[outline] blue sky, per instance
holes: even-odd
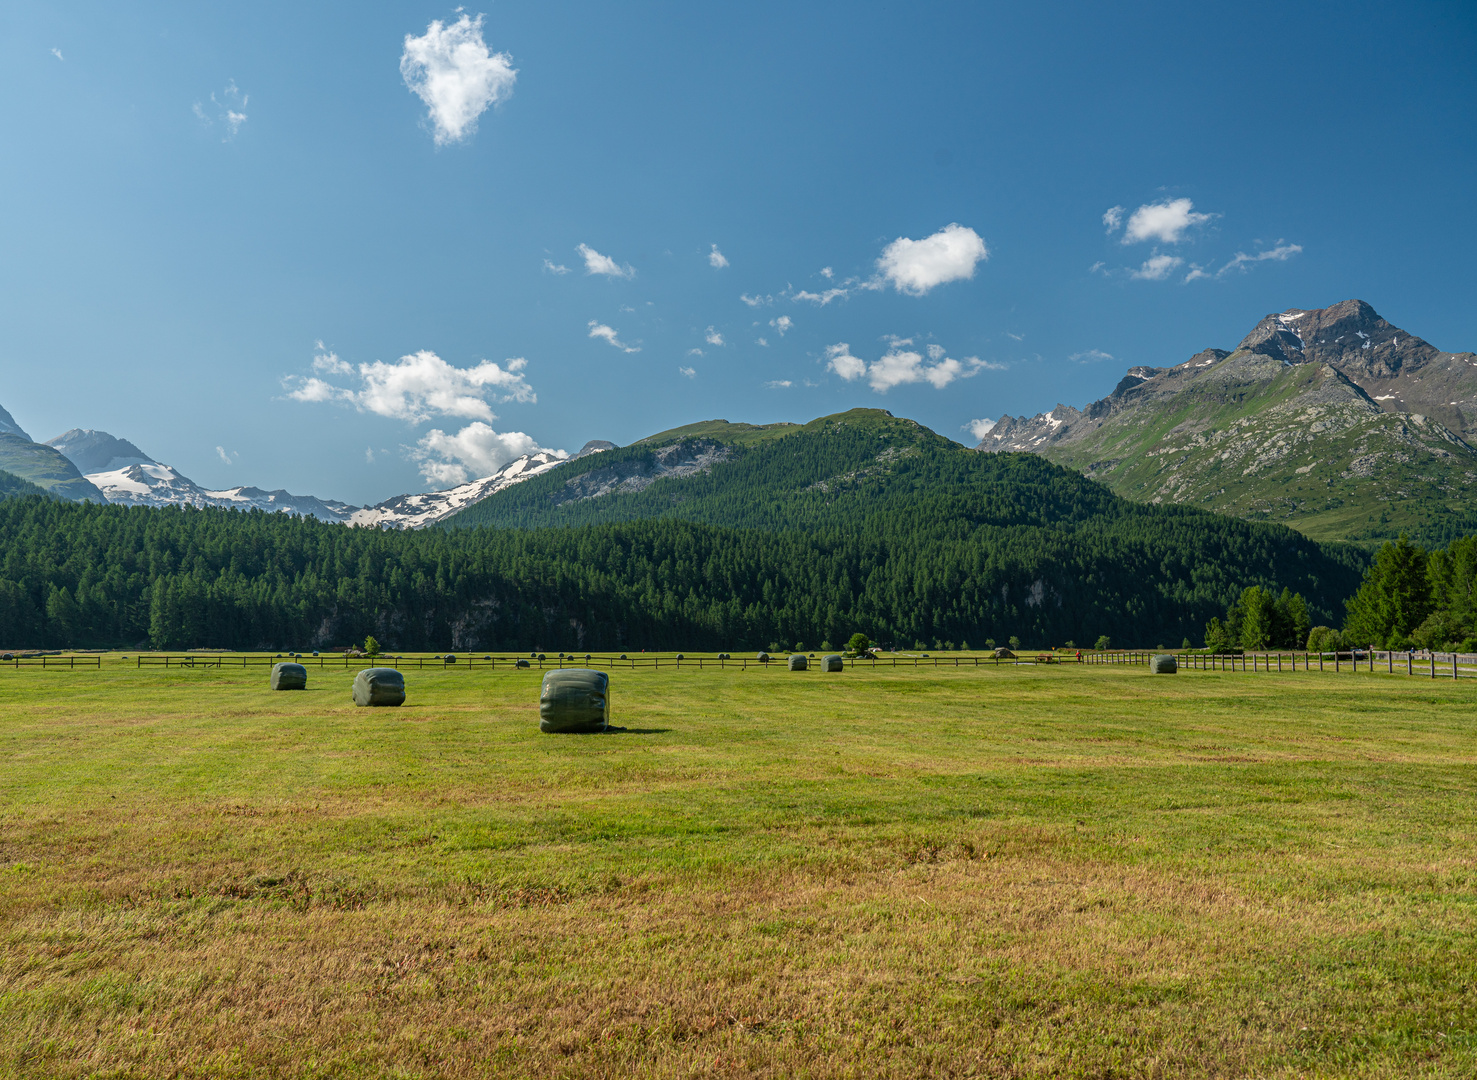
[[[36,439],[76,426],[110,430],[209,487],[247,483],[363,503],[453,482],[532,446],[573,450],[594,437],[623,443],[693,420],[799,421],[857,406],[880,406],[970,443],[969,422],[1085,402],[1107,393],[1131,364],[1175,364],[1205,346],[1230,347],[1268,312],[1361,297],[1393,322],[1447,350],[1476,348],[1477,9],[1470,4],[779,4],[603,3],[115,4],[9,0],[0,10],[0,401]]]

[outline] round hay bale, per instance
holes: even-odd
[[[306,690],[307,671],[304,666],[296,663],[279,662],[273,665],[270,675],[270,690]]]
[[[762,651],[757,654],[756,659],[762,663],[767,663],[770,658],[767,652]]]
[[[1150,671],[1154,674],[1177,674],[1177,658],[1171,654],[1157,654],[1152,657],[1150,664]]]
[[[793,671],[804,671],[808,669],[808,658],[802,654],[797,653],[790,655],[788,663],[788,670]]]
[[[546,733],[603,733],[609,725],[609,678],[607,673],[592,669],[564,669],[547,672],[542,682],[540,698],[540,731]]]
[[[1000,647],[995,649],[993,654],[996,659],[1016,659],[1015,654],[1008,648]]]
[[[519,658],[516,662],[515,667],[521,669],[529,669],[531,666],[528,660]]]
[[[821,661],[821,669],[823,673],[840,672],[844,670],[844,663],[842,657],[837,654],[830,654],[823,657]]]
[[[445,663],[449,664],[453,664],[457,662],[457,657],[453,654],[449,654],[445,656]]]
[[[354,680],[352,691],[355,704],[362,707],[379,707],[400,706],[405,700],[406,694],[403,674],[395,668],[365,668],[358,672]]]

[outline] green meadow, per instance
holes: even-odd
[[[354,669],[310,670],[306,692],[269,693],[266,668],[140,669],[109,656],[99,670],[0,669],[0,1075],[8,1077],[1202,1077],[1469,1077],[1477,1072],[1477,684],[1374,674],[1201,672],[1152,677],[1142,667],[1060,666],[789,673],[773,669],[614,672],[611,699],[620,734],[557,737],[537,732],[539,670],[411,670],[403,708],[355,709],[348,695]]]

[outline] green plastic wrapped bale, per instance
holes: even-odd
[[[296,663],[280,662],[272,666],[270,678],[270,689],[275,690],[306,690],[307,672],[304,666]]]
[[[1177,674],[1177,658],[1170,654],[1157,654],[1152,657],[1150,664],[1151,674]]]
[[[404,702],[406,697],[404,678],[401,672],[393,668],[369,668],[359,671],[353,682],[353,699],[356,705],[363,707],[398,706]]]
[[[596,670],[572,668],[547,672],[542,683],[540,701],[540,731],[547,733],[601,733],[609,727],[609,678],[607,673]]]
[[[840,672],[844,670],[844,665],[842,657],[837,654],[830,654],[825,656],[821,660],[821,668],[822,672]]]
[[[804,654],[796,654],[790,655],[787,668],[791,671],[805,671],[808,667],[808,659]]]

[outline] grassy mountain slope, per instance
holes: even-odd
[[[9,472],[0,470],[0,499],[29,495],[47,495],[45,489]]]
[[[1004,417],[979,445],[982,450],[1028,451],[1077,469],[1136,501],[1192,505],[1253,520],[1284,522],[1317,539],[1380,541],[1404,532],[1434,544],[1477,531],[1477,501],[1470,493],[1477,476],[1477,451],[1471,443],[1477,398],[1477,357],[1440,351],[1391,325],[1358,300],[1319,310],[1295,310],[1266,318],[1232,353],[1210,349],[1173,368],[1133,368],[1110,396],[1079,410],[1064,405],[1030,420]]]
[[[99,502],[107,502],[101,492],[79,472],[72,462],[55,449],[7,432],[0,432],[0,469],[37,485],[57,496],[73,500],[89,499]]]

